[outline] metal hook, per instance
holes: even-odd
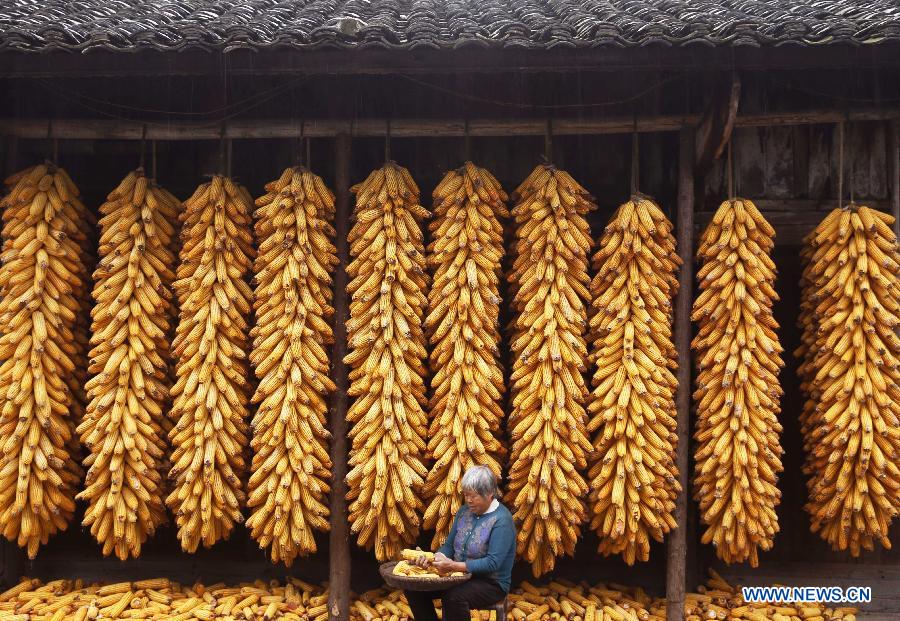
[[[157,179],[157,144],[156,140],[151,140],[151,158],[152,178],[155,182]]]
[[[470,144],[469,121],[467,117],[464,121],[464,158],[467,162],[471,159],[470,152]]]
[[[223,120],[220,130],[220,154],[219,152],[220,159],[219,166],[221,175],[225,175],[227,164],[226,157],[227,159],[226,138],[226,124]]]
[[[299,138],[296,139],[293,144],[293,160],[295,166],[302,166],[303,164],[301,155],[301,151],[303,140],[305,133],[305,119],[302,119],[300,125]]]
[[[47,134],[47,149],[48,159],[55,163],[56,159],[54,156],[55,155],[56,147],[55,143],[52,137],[53,133],[53,123],[52,119],[48,119]]]
[[[734,177],[732,147],[733,137],[729,137],[727,148],[726,174],[727,180],[727,190],[729,201],[735,197],[734,192]]]
[[[837,198],[838,208],[842,208],[843,196],[844,156],[844,121],[839,122],[837,127],[838,133],[838,169],[838,179]]]
[[[849,169],[848,173],[849,179],[849,203],[852,207],[854,203],[855,187],[855,168],[854,145],[854,126],[850,119],[849,109],[846,109],[845,116],[847,127],[847,141],[849,144]]]
[[[311,138],[306,136],[305,141],[305,156],[306,162],[305,164],[308,169],[311,169]]]
[[[230,178],[232,174],[233,145],[233,140],[229,138],[226,141],[226,153],[227,157],[226,164],[226,175]]]
[[[553,158],[553,154],[552,150],[553,144],[552,118],[548,117],[546,123],[544,153],[544,157],[548,164],[552,162]]]
[[[147,124],[144,124],[142,128],[142,134],[140,142],[139,168],[143,170],[145,163],[145,145],[147,133]]]
[[[632,143],[631,148],[632,152],[631,171],[631,193],[635,195],[638,191],[640,181],[639,180],[640,167],[639,152],[639,135],[637,129],[637,113],[635,109],[633,120]]]

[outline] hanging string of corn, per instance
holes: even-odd
[[[804,470],[808,477],[809,500],[806,507],[812,518],[812,528],[836,550],[848,550],[857,557],[863,549],[872,550],[876,542],[890,548],[888,533],[891,522],[900,510],[900,344],[896,331],[900,323],[900,255],[891,225],[895,218],[867,207],[853,205],[832,211],[806,240],[800,326],[804,335],[800,354],[805,356],[801,371],[808,401],[803,413],[802,429],[807,456]]]
[[[697,352],[698,376],[694,397],[697,414],[694,495],[700,504],[702,522],[707,526],[701,542],[714,544],[718,557],[729,563],[749,561],[756,568],[759,550],[769,550],[779,529],[776,508],[781,498],[776,479],[782,470],[779,436],[782,428],[778,420],[782,391],[777,378],[783,363],[771,306],[778,297],[774,289],[776,267],[770,256],[775,231],[750,200],[736,199],[722,203],[701,238],[698,250],[700,293],[694,304],[692,319],[700,326],[691,347]]]
[[[78,373],[79,351],[74,333],[88,279],[84,246],[91,221],[76,188],[64,170],[48,163],[29,168],[5,180],[10,193],[2,200],[4,240],[0,278],[0,438],[6,459],[0,473],[0,521],[4,536],[26,549],[30,559],[36,556],[40,544],[46,544],[51,535],[66,528],[73,515],[75,490],[82,473],[73,453],[78,443],[72,437],[79,412],[71,378]]]
[[[514,358],[511,380],[512,406],[509,423],[511,442],[509,497],[521,526],[518,531],[518,554],[531,564],[535,577],[553,569],[557,555],[572,554],[585,516],[584,498],[589,489],[582,474],[592,447],[587,435],[584,406],[587,390],[582,375],[587,365],[587,351],[584,333],[587,319],[586,302],[589,298],[588,255],[592,242],[585,214],[595,207],[590,196],[569,174],[544,163],[535,168],[515,192],[515,261],[509,279],[512,286],[515,317],[511,347]]]
[[[256,237],[260,246],[255,265],[255,302],[256,324],[250,333],[254,340],[251,361],[260,382],[253,400],[260,405],[252,421],[253,470],[248,485],[248,506],[253,511],[246,524],[262,548],[270,547],[271,560],[291,565],[297,556],[316,552],[313,530],[325,531],[329,529],[327,495],[330,491],[331,463],[328,451],[329,432],[325,428],[329,394],[336,389],[330,378],[327,346],[334,341],[329,319],[333,316],[331,274],[338,261],[333,243],[334,196],[319,177],[303,167],[287,168],[279,179],[266,186],[267,194],[256,201]]]
[[[429,406],[430,423],[428,451],[435,462],[428,474],[424,489],[428,504],[424,517],[424,528],[434,529],[433,547],[438,547],[445,539],[461,502],[461,478],[466,469],[474,465],[487,465],[500,479],[500,462],[505,450],[498,438],[503,417],[501,400],[505,387],[499,357],[499,282],[503,253],[503,229],[500,219],[510,217],[504,203],[508,198],[497,180],[486,170],[467,161],[463,167],[447,173],[434,192],[434,220],[430,226],[433,238],[428,248],[427,263],[434,271],[426,326],[433,349],[430,358],[433,394]]]
[[[422,406],[426,403],[424,381],[425,338],[422,328],[428,282],[425,266],[423,235],[419,222],[431,214],[419,204],[419,191],[408,170],[390,161],[385,166],[371,173],[365,181],[350,188],[356,194],[355,221],[348,238],[352,260],[347,270],[351,300],[347,332],[349,352],[344,361],[351,366],[349,395],[356,398],[346,414],[351,427],[350,471],[347,475],[350,529],[358,538],[359,546],[373,548],[379,561],[394,558],[419,535],[419,513],[422,509],[421,491],[428,471],[421,461],[426,448],[427,418]]]
[[[180,202],[137,169],[129,173],[101,206],[99,261],[94,275],[91,365],[92,378],[86,385],[90,401],[78,431],[89,454],[84,461],[87,472],[84,489],[77,497],[88,502],[83,523],[102,546],[104,555],[116,554],[121,560],[139,556],[142,545],[166,518],[162,487],[163,457],[167,448],[164,434],[170,428],[166,415],[169,399],[169,339],[175,259],[171,248]]]
[[[201,541],[206,548],[229,535],[235,523],[242,521],[240,508],[244,498],[241,481],[245,469],[244,450],[247,445],[247,404],[248,400],[247,337],[252,290],[244,279],[250,270],[253,254],[250,210],[252,201],[247,191],[229,178],[217,175],[209,182],[202,184],[185,203],[180,260],[174,285],[180,308],[179,321],[171,352],[177,360],[176,370],[177,380],[171,391],[174,401],[172,417],[177,422],[171,431],[173,489],[165,501],[175,515],[179,538],[184,551],[195,552]]]
[[[596,275],[590,284],[593,299],[590,325],[594,371],[589,409],[594,451],[589,473],[591,525],[600,538],[599,551],[605,555],[620,554],[628,564],[649,559],[650,540],[660,541],[676,524],[673,514],[676,496],[681,491],[674,459],[677,439],[674,394],[677,384],[673,371],[678,364],[671,334],[672,300],[678,288],[676,272],[680,264],[670,222],[653,200],[637,195],[619,207],[604,231],[593,259]]]

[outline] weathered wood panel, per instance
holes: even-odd
[[[770,127],[761,130],[762,154],[762,168],[765,185],[764,193],[766,197],[775,199],[790,198],[795,196],[793,188],[796,182],[797,173],[794,167],[794,128],[786,128]]]
[[[833,126],[812,126],[810,130],[810,138],[808,144],[808,159],[809,163],[808,176],[809,180],[808,191],[808,196],[817,198],[832,197],[836,202],[836,183],[832,185],[832,181],[836,173],[836,166],[832,162],[832,154],[831,150]]]
[[[653,102],[643,100],[557,111],[528,107],[529,103],[570,105],[626,98],[635,83],[653,82],[656,67],[627,80],[585,72],[550,79],[544,74],[458,81],[454,89],[480,97],[515,103],[524,107],[497,104],[439,94],[395,76],[349,79],[331,76],[300,80],[290,97],[255,103],[245,114],[260,118],[328,118],[399,117],[524,119],[553,113],[571,119],[618,118],[635,112],[699,115],[703,105],[702,80],[676,81],[657,92]],[[758,203],[777,227],[779,244],[793,246],[836,204],[836,157],[833,124],[807,127],[741,127],[734,136],[739,190]],[[728,571],[742,582],[768,583],[785,567],[789,577],[816,563],[825,563],[834,577],[869,569],[884,573],[885,611],[893,604],[896,580],[890,572],[900,564],[898,552],[875,552],[855,561],[834,552],[809,531],[809,520],[802,508],[806,493],[796,417],[801,404],[791,351],[796,345],[796,286],[799,276],[796,248],[779,247],[776,257],[780,272],[776,287],[783,297],[775,309],[788,365],[780,377],[786,393],[783,405],[785,468],[780,484],[785,498],[779,511],[782,528],[772,552],[764,555],[758,571],[740,565]],[[320,581],[328,576],[329,537],[323,535],[318,555],[297,562],[290,571],[271,565],[243,529],[237,529],[231,541],[193,556],[180,553],[171,530],[161,529],[141,559],[125,564],[101,557],[95,542],[76,523],[53,540],[34,562],[23,565],[20,571],[41,577],[80,576],[90,579],[132,578],[166,574],[183,581],[282,577],[288,573]],[[629,194],[630,129],[620,122],[621,136],[555,135],[555,160],[596,196],[600,207],[590,218],[594,238],[598,238],[612,211]],[[139,81],[62,79],[53,83],[69,93],[88,93],[132,106],[198,113],[200,96],[218,83],[207,77]],[[136,141],[60,141],[60,160],[80,186],[88,205],[96,206],[139,159]],[[628,568],[620,559],[598,557],[596,536],[586,531],[573,559],[561,559],[556,574],[564,577],[638,584],[659,595],[665,588],[665,546],[653,544],[650,563]],[[410,169],[422,189],[422,203],[429,206],[431,190],[446,170],[460,165],[465,157],[463,136],[449,138],[394,138],[392,156]],[[471,137],[470,158],[493,171],[508,190],[513,190],[544,154],[542,136]],[[158,144],[159,181],[178,195],[186,198],[215,166],[218,144],[189,141]],[[875,123],[857,123],[846,159],[855,162],[856,197],[882,209],[887,205],[884,138]],[[670,218],[676,205],[677,135],[673,132],[641,136],[641,190],[656,197]],[[292,160],[290,140],[243,140],[234,144],[234,173],[255,195]],[[87,115],[83,106],[48,96],[23,97],[40,91],[34,83],[4,81],[0,102],[4,117],[36,115],[77,118]],[[766,83],[770,76],[761,72],[745,78],[746,112],[829,108],[835,121],[843,116],[831,99],[795,96]],[[373,137],[354,139],[350,181],[359,181],[384,160],[384,140]],[[697,224],[702,226],[727,193],[721,160],[699,186]],[[351,547],[353,587],[358,590],[380,584],[372,554]],[[284,81],[248,74],[229,82],[229,102],[258,95]],[[312,145],[312,168],[334,184],[331,139],[316,138]],[[18,166],[29,165],[46,157],[45,142],[22,140]],[[900,82],[895,74],[884,78],[884,98],[900,96]],[[687,554],[699,553],[710,563],[713,551],[690,537]],[[821,89],[828,87],[830,72],[808,78]],[[516,566],[514,580],[531,578],[527,566]],[[774,76],[803,82],[804,75]],[[166,115],[154,115],[156,123],[166,124]],[[440,83],[440,75],[422,78]],[[694,502],[687,505],[696,520]]]
[[[840,156],[835,125],[814,125],[807,127],[741,128],[735,131],[733,150],[735,163],[734,186],[737,194],[769,205],[785,200],[797,217],[795,223],[780,215],[780,224],[791,234],[781,235],[778,244],[795,243],[798,231],[806,229],[807,221],[817,217],[805,211],[834,208],[838,203],[837,194]],[[856,201],[882,205],[889,193],[885,123],[879,122],[859,122],[847,126],[843,160],[845,169],[843,183],[844,202],[849,201],[851,193]],[[724,156],[713,167],[704,182],[705,199],[699,207],[704,211],[712,211],[727,195],[727,178]],[[809,200],[806,205],[796,199]]]

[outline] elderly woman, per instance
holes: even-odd
[[[492,606],[505,598],[509,590],[516,549],[516,534],[513,519],[509,510],[498,501],[499,491],[497,481],[492,471],[487,466],[473,466],[466,471],[462,480],[464,504],[456,514],[447,539],[435,555],[431,565],[441,573],[458,571],[471,573],[472,577],[469,581],[441,592],[405,592],[415,621],[438,621],[432,598],[442,598],[443,621],[470,621],[470,610]],[[424,567],[430,562],[421,556],[416,563]]]

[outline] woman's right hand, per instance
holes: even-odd
[[[414,560],[414,565],[423,568],[428,568],[431,564],[431,560],[424,555],[420,555]]]

